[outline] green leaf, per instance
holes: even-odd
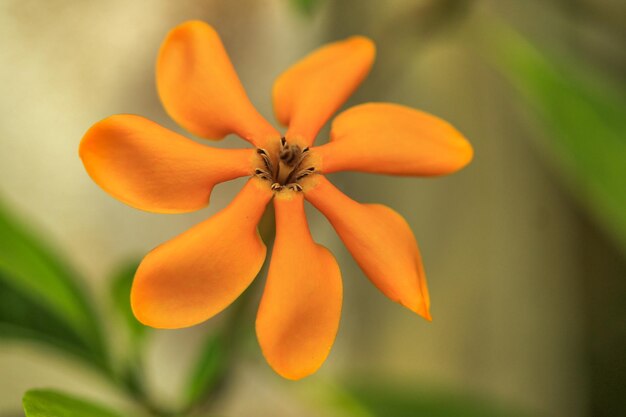
[[[353,415],[368,417],[413,417],[417,416],[440,417],[524,417],[529,415],[488,401],[465,394],[427,389],[418,388],[414,386],[395,383],[384,382],[377,378],[376,382],[361,382],[344,385],[345,391],[339,395],[335,395],[334,405],[338,408],[348,411]]]
[[[117,313],[119,314],[125,325],[133,342],[139,345],[149,328],[140,323],[134,316],[130,303],[130,293],[135,273],[140,262],[132,261],[122,266],[113,276],[111,280],[110,294],[113,305]]]
[[[239,348],[239,344],[253,334],[252,321],[248,319],[254,312],[252,302],[262,280],[256,279],[232,305],[217,330],[208,336],[200,350],[199,355],[195,362],[184,389],[183,395],[186,401],[186,407],[190,410],[200,404],[204,406],[217,397],[217,393],[229,383],[230,368]],[[266,242],[273,242],[273,232],[266,234],[273,219],[267,210],[260,223],[260,232]],[[265,274],[264,269],[258,275]]]
[[[503,24],[494,21],[492,25],[484,25],[484,38],[488,44],[487,57],[517,89],[524,100],[548,129],[550,135],[539,135],[540,146],[546,150],[564,174],[571,188],[609,234],[626,252],[626,135],[626,103],[620,96],[619,88],[609,86],[602,76],[590,76],[593,72],[582,62],[562,62],[540,51],[526,40]]]
[[[95,404],[83,399],[80,399],[57,391],[49,390],[30,390],[25,395],[23,399],[23,404],[26,417],[123,417],[123,415],[100,405]]]
[[[321,0],[290,0],[292,4],[298,11],[307,16],[311,17],[314,13],[321,3]]]
[[[105,362],[106,355],[99,322],[90,306],[85,293],[78,285],[78,279],[68,267],[36,238],[25,230],[9,213],[5,208],[0,205],[0,280],[8,293],[9,292],[32,310],[31,319],[19,320],[19,316],[11,315],[7,308],[3,309],[8,325],[15,327],[12,331],[2,334],[45,334],[57,340],[66,336],[71,332],[79,338],[84,346],[88,346],[91,351],[90,357],[101,365]],[[60,325],[52,327],[59,329],[61,325],[67,330],[56,335],[52,329],[46,330],[45,326],[33,327],[37,322],[45,323],[52,319]],[[17,302],[13,302],[5,296],[5,302],[18,309]]]
[[[2,278],[2,274],[0,270],[0,338],[27,340],[52,346],[56,348],[92,362],[96,362],[100,359],[94,356],[90,346],[65,322],[57,317],[55,313],[16,290],[7,284],[8,280]]]
[[[224,339],[229,336],[219,332],[209,336],[201,350],[198,358],[191,373],[185,389],[186,403],[192,405],[200,402],[219,385],[226,371],[228,354]]]

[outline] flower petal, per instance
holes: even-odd
[[[235,133],[258,147],[266,146],[268,140],[277,141],[281,135],[261,116],[250,102],[216,31],[206,23],[198,21],[189,21],[176,27],[168,34],[161,47],[157,63],[157,87],[162,102],[166,110],[173,119],[189,131],[199,136],[212,139],[219,139],[231,133]]]
[[[445,121],[427,113],[399,105],[387,103],[368,103],[353,107],[340,114],[333,122],[331,129],[331,142],[315,149],[322,159],[322,171],[328,173],[339,171],[350,170],[384,174],[425,176],[449,174],[462,168],[472,160],[473,152],[471,145],[458,131]]]
[[[305,217],[302,194],[282,191],[275,199],[276,219],[277,232],[266,285],[257,316],[256,325],[257,336],[264,355],[271,367],[282,376],[289,379],[299,379],[314,373],[324,362],[330,351],[338,329],[342,300],[342,284],[339,268],[332,254],[325,248],[317,244],[312,240]]]
[[[115,115],[98,122],[87,131],[81,142],[79,154],[87,171],[94,181],[114,197],[131,206],[148,211],[169,213],[186,212],[196,210],[208,204],[212,187],[218,183],[251,174],[254,161],[254,149],[229,150],[212,148],[198,144],[147,119],[133,115]]]
[[[131,292],[131,303],[133,311],[138,320],[146,325],[158,328],[178,328],[190,326],[204,321],[218,313],[232,303],[249,285],[257,275],[265,259],[266,249],[257,231],[257,225],[272,194],[268,187],[258,179],[252,177],[231,204],[217,214],[151,251],[143,260],[136,273]]]
[[[316,185],[306,192],[306,198],[327,217],[350,252],[365,274],[379,290],[392,300],[399,303],[427,319],[432,320],[429,311],[430,303],[425,276],[417,243],[407,222],[396,212],[385,206],[358,203],[348,197],[331,184],[326,178],[320,175]]]
[[[311,145],[319,131],[329,118],[345,102],[367,75],[375,57],[375,46],[370,39],[360,36],[354,36],[342,41],[335,42],[322,47],[310,54],[279,76],[274,85],[273,95],[276,117],[282,124],[290,126],[286,135],[290,142],[298,143],[304,146]]]

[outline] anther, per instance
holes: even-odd
[[[296,175],[295,180],[298,181],[301,179],[314,173],[315,169],[314,167],[310,167],[301,171]]]
[[[257,154],[259,154],[263,160],[265,166],[267,170],[267,174],[271,176],[274,170],[273,165],[270,158],[268,154],[264,149],[258,148],[257,149]]]
[[[255,172],[256,175],[263,180],[272,181],[270,174],[260,169],[256,169]]]

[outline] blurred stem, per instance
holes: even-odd
[[[240,350],[240,343],[246,334],[241,330],[246,328],[245,323],[249,318],[253,301],[256,293],[255,288],[251,287],[246,290],[240,297],[236,304],[232,306],[230,314],[224,322],[219,330],[217,335],[223,343],[223,347],[225,355],[220,366],[220,370],[215,382],[211,386],[198,401],[189,404],[181,411],[180,415],[196,414],[210,409],[222,393],[226,391],[232,380],[232,368]]]
[[[133,361],[129,367],[125,367],[122,372],[117,372],[111,364],[101,369],[104,377],[115,387],[132,400],[141,406],[149,414],[156,417],[174,417],[176,414],[164,409],[152,400],[145,387],[142,361]]]

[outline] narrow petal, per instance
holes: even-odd
[[[79,154],[87,171],[94,181],[114,197],[127,204],[143,210],[166,213],[173,213],[194,211],[208,204],[212,188],[218,183],[251,174],[253,170],[254,149],[229,150],[212,148],[198,144],[151,121],[135,115],[115,115],[98,122],[87,131],[81,142]]]
[[[287,137],[289,141],[306,146],[311,145],[319,131],[334,112],[336,112],[366,77],[375,58],[375,47],[372,41],[365,37],[355,36],[345,40],[329,44],[313,52],[286,71],[276,80],[273,91],[274,106],[277,119],[283,124],[289,126]]]
[[[429,320],[431,319],[429,311],[430,303],[425,276],[417,243],[407,222],[397,213],[388,207],[380,205],[360,204],[346,196],[323,177],[319,176],[318,184],[306,192],[306,198],[327,217],[350,252],[365,274],[377,288],[393,301],[397,302]]]
[[[138,320],[146,325],[158,328],[180,328],[194,325],[210,318],[228,306],[245,290],[257,275],[265,259],[266,249],[257,231],[257,225],[266,206],[272,196],[270,189],[258,179],[252,177],[230,205],[210,218],[151,251],[143,260],[136,273],[131,293],[131,303],[133,311]]]
[[[157,63],[157,87],[163,105],[172,118],[189,131],[199,136],[211,139],[219,139],[231,133],[235,133],[258,147],[266,146],[267,141],[272,140],[276,141],[280,136],[274,128],[261,116],[250,102],[226,52],[219,36],[213,28],[204,22],[190,21],[176,27],[168,34],[161,47]]]
[[[466,166],[472,158],[473,152],[471,145],[456,129],[446,122],[430,114],[403,106],[387,103],[367,103],[349,109],[339,115],[333,122],[331,129],[331,142],[315,149],[322,159],[322,171],[328,173],[347,170],[396,175],[417,176],[427,176],[449,174]]]
[[[304,213],[302,193],[286,195],[283,191],[275,200],[277,232],[266,285],[257,316],[256,326],[257,336],[265,357],[273,369],[285,378],[296,380],[314,373],[324,362],[330,351],[338,329],[342,300],[342,284],[339,268],[332,254],[325,248],[317,244],[312,240]]]

